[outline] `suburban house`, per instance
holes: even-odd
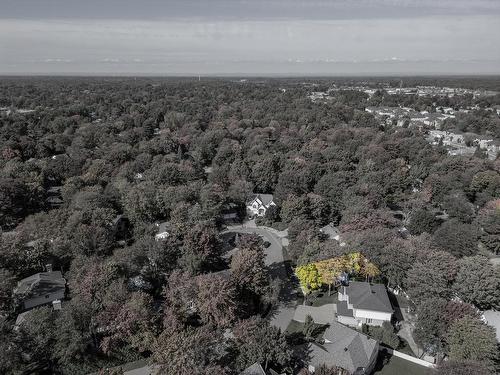
[[[239,375],[279,375],[277,372],[272,369],[268,369],[268,372],[264,371],[263,367],[258,363],[255,363],[250,366],[241,372]],[[281,374],[284,375],[286,374]]]
[[[235,223],[240,221],[240,217],[238,207],[239,206],[234,203],[230,202],[223,205],[220,219],[221,218],[222,222],[228,224]]]
[[[46,199],[45,201],[48,206],[53,207],[57,207],[61,206],[64,202],[62,198],[62,186],[54,186],[47,189],[46,194]]]
[[[500,311],[492,310],[488,310],[483,312],[482,317],[481,317],[484,322],[495,329],[497,341],[500,343]]]
[[[257,216],[263,217],[271,206],[276,206],[273,200],[273,194],[254,194],[251,199],[247,203],[247,210],[248,214],[252,217]]]
[[[314,372],[319,366],[324,365],[329,367],[338,366],[345,370],[350,374],[357,375],[371,374],[378,358],[379,345],[377,341],[355,330],[345,326],[337,322],[332,322],[323,335],[324,344],[312,343],[308,344],[309,359],[308,368],[309,372]]]
[[[240,375],[267,375],[263,368],[262,367],[259,363],[255,363],[253,364],[240,373]]]
[[[163,223],[158,223],[156,224],[157,228],[157,232],[155,235],[155,240],[158,241],[166,239],[169,235],[168,228],[168,222],[161,222]]]
[[[53,304],[55,309],[60,308],[60,300],[64,298],[65,295],[66,281],[63,277],[61,271],[52,271],[50,266],[48,267],[48,271],[35,274],[19,281],[16,288],[14,290],[14,295],[21,301],[24,310],[51,303]]]
[[[343,247],[347,244],[341,239],[339,228],[332,223],[330,223],[319,229],[320,233],[328,239],[337,241],[341,247]]]
[[[385,321],[390,322],[393,314],[393,309],[384,284],[374,284],[367,282],[350,281],[348,285],[340,287],[338,294],[337,311],[337,321],[349,326],[359,327],[363,324],[375,326],[381,326]]]
[[[340,235],[338,227],[334,226],[334,224],[333,223],[330,223],[319,229],[319,230],[323,235],[329,239],[333,240],[340,241]]]

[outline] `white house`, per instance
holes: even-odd
[[[251,199],[247,202],[247,206],[246,206],[248,214],[252,217],[257,216],[264,217],[270,206],[276,206],[273,200],[273,194],[254,194]]]
[[[380,326],[385,322],[390,322],[393,314],[393,309],[384,284],[374,284],[367,282],[361,282],[351,281],[348,286],[343,286],[339,289],[337,307],[337,321],[349,326],[359,327],[363,324],[375,326]]]
[[[168,228],[168,224],[167,222],[163,222],[161,223],[157,223],[156,225],[158,229],[156,234],[155,235],[155,240],[158,241],[166,239],[169,235]]]

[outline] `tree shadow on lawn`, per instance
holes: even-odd
[[[394,313],[393,318],[400,322],[404,321],[404,316],[401,310],[397,296],[392,293],[393,292],[388,291],[389,301],[390,299],[391,304],[394,309]]]

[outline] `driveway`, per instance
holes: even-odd
[[[423,353],[423,350],[418,346],[414,340],[413,335],[414,328],[412,324],[410,322],[406,321],[402,321],[400,329],[397,333],[397,335],[406,341],[410,347],[416,357],[420,358]]]
[[[297,302],[296,290],[296,286],[293,281],[289,277],[286,264],[283,253],[283,240],[286,239],[286,231],[280,232],[268,227],[257,227],[251,223],[246,223],[242,225],[228,227],[223,233],[234,233],[257,234],[270,244],[264,251],[265,257],[264,261],[269,270],[270,275],[274,279],[278,279],[281,284],[279,300],[275,310],[271,311],[269,315],[271,325],[280,328],[283,332],[292,320]]]
[[[336,304],[327,304],[317,307],[313,306],[299,305],[297,306],[294,314],[293,319],[298,322],[304,323],[307,315],[310,315],[313,319],[315,323],[320,324],[330,324],[336,320]]]
[[[264,260],[266,265],[270,266],[274,263],[280,264],[284,262],[282,240],[277,234],[272,232],[266,228],[260,227],[254,227],[241,225],[239,226],[231,226],[227,228],[228,229],[222,233],[237,233],[256,234],[262,237],[264,241],[268,241],[270,244],[264,251],[266,257]]]

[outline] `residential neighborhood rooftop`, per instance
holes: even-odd
[[[258,193],[256,194],[255,194],[251,197],[250,202],[251,202],[256,199],[259,199],[262,203],[262,204],[266,206],[271,202],[273,201],[273,195],[271,194],[264,194]]]
[[[366,282],[350,281],[348,286],[343,286],[344,294],[349,294],[349,303],[355,305],[357,309],[365,309],[384,312],[392,312],[393,309],[385,287],[383,284],[374,284]]]
[[[240,373],[240,375],[266,375],[265,371],[259,363],[255,363],[250,366],[251,367],[246,368],[243,372]]]
[[[313,343],[309,344],[310,356],[310,364],[316,368],[323,364],[329,366],[338,366],[352,373],[361,368],[368,368],[373,364],[378,352],[378,342],[355,330],[347,327],[337,322],[332,322],[323,335],[325,342],[323,345]]]
[[[53,271],[49,272],[40,272],[23,279],[19,281],[17,286],[14,291],[15,294],[42,295],[53,293],[60,290],[65,288],[66,281],[62,276],[61,271]]]

